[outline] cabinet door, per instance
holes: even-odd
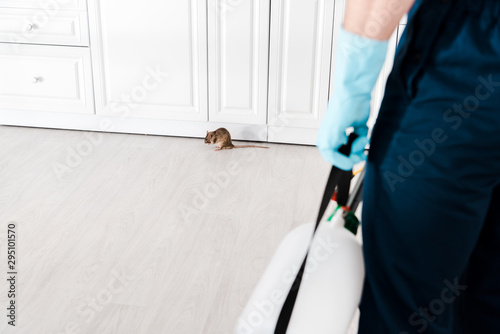
[[[269,85],[269,141],[311,144],[315,143],[317,129],[321,118],[327,107],[329,84],[331,49],[334,9],[334,0],[313,0],[307,1],[285,0],[276,0],[271,3],[271,27]]]
[[[268,60],[269,28],[270,0],[239,0],[235,1],[219,0],[208,0],[209,48],[209,92],[210,110],[209,115],[210,121],[255,124],[266,124],[267,106]]]
[[[88,0],[94,77],[96,90],[96,114],[129,117],[206,121],[208,117],[207,98],[207,47],[206,2],[197,0],[144,0],[140,2],[133,0]]]

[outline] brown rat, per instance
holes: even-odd
[[[231,138],[230,134],[228,130],[224,128],[218,128],[217,130],[210,132],[208,130],[204,142],[208,144],[217,144],[215,151],[218,151],[223,149],[242,148],[248,148],[252,147],[257,148],[263,148],[268,149],[269,147],[249,145],[237,146],[232,144]]]

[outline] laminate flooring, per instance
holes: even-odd
[[[276,144],[266,144],[270,149],[235,149],[216,152],[201,139],[102,133],[0,126],[0,268],[2,278],[7,271],[6,244],[8,222],[15,222],[17,238],[16,327],[6,325],[7,286],[4,277],[0,286],[0,334],[164,334],[219,334],[232,333],[237,318],[277,246],[286,233],[299,224],[314,220],[329,169],[314,147]]]

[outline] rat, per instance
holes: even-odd
[[[217,146],[214,151],[219,151],[223,149],[244,148],[252,148],[250,147],[259,148],[263,148],[268,149],[269,147],[249,145],[237,146],[232,144],[231,138],[230,134],[228,130],[224,128],[218,128],[217,130],[210,132],[208,130],[204,142],[208,144],[216,144]]]

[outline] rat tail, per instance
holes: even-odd
[[[234,148],[260,148],[269,149],[269,147],[260,146],[250,145],[234,145]]]

